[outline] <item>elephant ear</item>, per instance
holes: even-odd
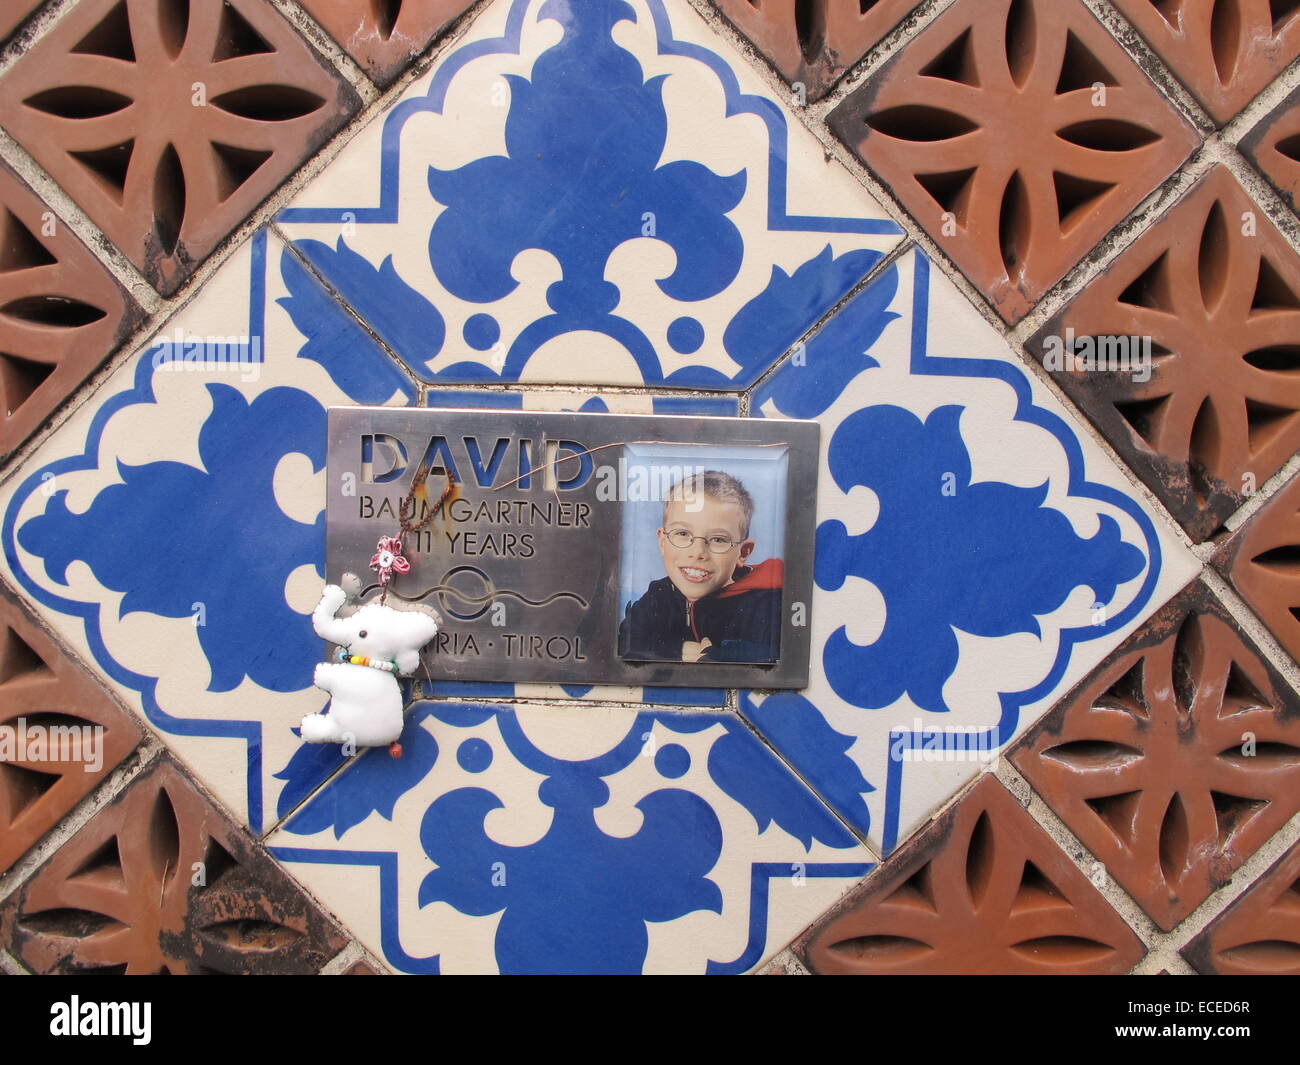
[[[413,609],[406,612],[407,624],[407,630],[411,644],[417,648],[422,647],[434,638],[441,626],[441,618],[431,610],[425,609]]]
[[[419,666],[420,650],[438,633],[440,620],[434,611],[426,609],[404,609],[396,612],[400,617],[399,639],[405,646],[396,652],[394,659],[400,673],[409,675]]]

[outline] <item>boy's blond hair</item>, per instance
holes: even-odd
[[[691,474],[674,484],[664,496],[663,525],[667,527],[669,502],[682,499],[688,503],[702,496],[721,502],[732,502],[739,506],[742,518],[741,539],[748,539],[754,508],[753,498],[741,482],[729,473],[716,470],[706,470],[701,473]]]

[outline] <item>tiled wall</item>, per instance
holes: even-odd
[[[0,970],[11,972],[1295,973],[1300,970],[1300,460],[1300,3],[1116,0],[51,0],[8,5],[0,22]],[[310,677],[322,649],[308,622],[322,578],[325,407],[351,403],[800,417],[822,424],[811,684],[799,692],[411,682],[402,758],[301,744],[295,725],[325,703]],[[1065,337],[1133,337],[1137,362],[1102,371],[1062,355]]]

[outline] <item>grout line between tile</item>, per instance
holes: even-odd
[[[1300,469],[1300,451],[1289,459],[1280,469],[1251,495],[1242,506],[1225,520],[1223,524],[1228,531],[1234,533],[1261,509]]]
[[[1171,103],[1181,116],[1203,133],[1213,132],[1218,126],[1196,98],[1126,17],[1107,0],[1081,0],[1084,4],[1145,75]]]
[[[876,847],[872,844],[869,838],[846,820],[808,779],[777,750],[749,719],[737,710],[735,715],[742,724],[780,763],[797,780],[808,790],[833,818],[861,844],[871,857],[874,865],[878,868],[883,859]]]
[[[417,396],[422,394],[421,389],[422,381],[397,353],[326,277],[325,278],[280,228],[276,222],[267,224],[268,231],[280,240],[286,253],[292,255],[299,264],[341,307],[382,352],[387,356],[414,388]]]
[[[265,847],[269,839],[300,811],[308,805],[328,786],[339,776],[357,763],[364,755],[368,749],[357,752],[334,768],[325,778],[305,795],[290,809],[278,817],[255,838],[259,844]]]
[[[755,975],[812,975],[795,953],[788,947],[777,953],[768,963],[751,971]]]
[[[876,263],[871,270],[822,315],[746,389],[743,394],[747,402],[752,400],[754,394],[790,360],[795,352],[800,350],[833,318],[860,294],[868,288],[907,253],[915,249],[915,245],[905,237],[902,241]]]
[[[21,976],[33,975],[17,961],[6,951],[0,949],[0,971],[8,975]]]
[[[268,0],[271,5],[360,96],[363,103],[363,109],[367,108],[383,94],[377,88],[357,62],[294,0]]]
[[[532,696],[477,696],[429,695],[425,694],[412,702],[429,702],[447,705],[462,705],[525,706],[531,709],[562,711],[577,708],[615,710],[638,712],[652,711],[656,713],[691,715],[703,714],[723,718],[728,710],[728,706],[711,706],[610,699],[564,699],[556,697]]]
[[[577,394],[586,395],[597,389],[601,394],[647,397],[666,396],[713,399],[742,397],[744,393],[738,390],[710,389],[661,383],[642,385],[593,384],[580,382],[566,383],[473,381],[464,383],[434,382],[423,386],[430,400],[436,400],[438,392],[453,391],[527,395],[533,393],[566,395]]]
[[[0,127],[0,157],[32,191],[76,237],[93,256],[145,311],[147,317],[159,312],[168,303],[153,288],[129,259],[117,248],[80,207],[8,131]]]
[[[1225,140],[1235,145],[1258,125],[1300,85],[1300,57],[1292,62],[1271,82],[1263,89],[1223,127],[1222,133]]]
[[[319,970],[318,975],[340,975],[359,961],[368,961],[359,942],[354,939],[350,943]]]
[[[54,0],[33,13],[0,51],[0,77],[7,73],[31,48],[77,6],[78,0]]]
[[[387,964],[370,953],[359,940],[353,939],[342,951],[322,967],[318,975],[346,975],[346,970],[358,963],[363,963],[368,965],[381,975],[392,975],[393,971]],[[336,923],[346,931],[346,926],[336,919]]]

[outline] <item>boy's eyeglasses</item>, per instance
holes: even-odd
[[[666,531],[666,537],[673,546],[679,549],[689,549],[697,539],[704,540],[709,551],[716,554],[726,553],[742,541],[734,541],[728,537],[722,535],[700,536],[692,535],[687,529],[675,528]]]

